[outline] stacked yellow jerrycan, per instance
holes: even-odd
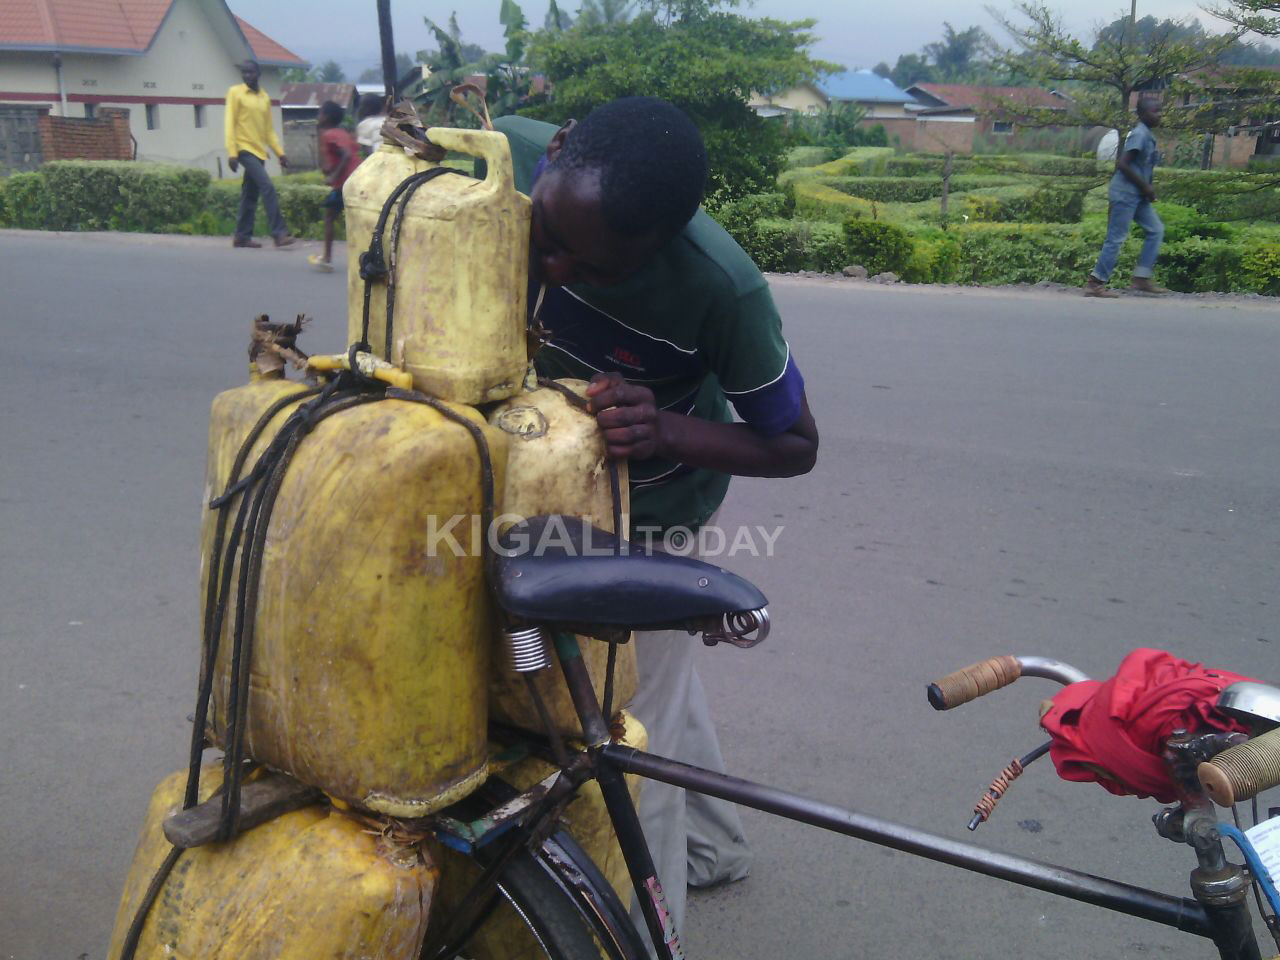
[[[525,518],[553,514],[588,522],[613,534],[613,497],[604,441],[593,416],[554,386],[542,386],[506,400],[489,411],[489,424],[508,435],[508,467],[502,502],[504,515]],[[490,709],[497,719],[526,729],[541,730],[542,725],[522,676],[511,669],[502,650],[495,650]],[[569,736],[581,735],[581,727],[556,658],[555,667],[532,675],[558,731]],[[617,648],[613,705],[621,707],[629,703],[636,691],[637,675],[634,643],[627,642]],[[608,650],[607,643],[588,637],[578,638],[597,697],[603,698]],[[629,512],[628,476],[625,461],[617,464],[623,523]],[[586,381],[565,379],[557,384],[585,400]]]
[[[259,577],[244,754],[361,808],[401,817],[421,817],[460,799],[484,781],[488,756],[486,694],[492,621],[482,553],[469,539],[470,517],[484,513],[479,452],[470,432],[427,405],[387,398],[328,416],[299,446],[286,472],[270,519]],[[276,394],[260,381],[221,395],[214,403],[209,489],[226,489],[230,462],[260,412],[257,403]],[[213,740],[225,746],[234,618],[228,614],[222,624],[210,717]],[[505,469],[506,439],[469,406],[446,405],[484,431],[499,490]],[[274,436],[274,425],[260,435],[247,463],[252,464]],[[216,522],[211,512],[205,518],[204,541],[211,543]],[[435,535],[461,517],[452,540]]]
[[[324,804],[290,812],[227,843],[192,848],[181,854],[144,924],[135,957],[186,960],[317,960],[376,957],[380,960],[417,960],[440,872],[421,850],[370,830],[366,824]],[[161,830],[164,819],[181,808],[186,776],[186,770],[168,777],[154,792],[116,918],[108,958],[119,958],[138,906],[158,867],[171,849]],[[221,767],[208,767],[203,770],[201,799],[206,799],[221,782]]]
[[[505,399],[519,390],[527,367],[525,323],[531,206],[529,199],[516,191],[509,144],[501,133],[434,127],[426,135],[436,146],[484,159],[488,173],[482,182],[452,172],[436,177],[413,192],[399,218],[399,200],[386,219],[382,242],[387,265],[400,264],[392,285],[375,283],[370,289],[368,339],[374,353],[411,374],[416,388],[433,396],[471,405]],[[368,248],[388,200],[409,175],[427,173],[439,165],[409,155],[397,144],[385,143],[348,178],[343,190],[348,248],[348,342],[361,340],[365,310],[365,288],[358,255]],[[394,316],[390,354],[385,351],[388,294],[393,298]]]

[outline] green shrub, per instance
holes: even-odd
[[[787,154],[787,169],[815,166],[827,162],[832,159],[835,152],[831,147],[823,146],[798,146],[789,150]]]
[[[842,233],[837,225],[819,222],[769,219],[756,222],[743,246],[761,270],[771,272],[794,272],[805,270],[836,272],[848,263]]]
[[[1243,289],[1271,296],[1280,296],[1280,241],[1273,241],[1254,245],[1247,247],[1241,259],[1241,285]]]
[[[209,173],[198,169],[121,161],[75,161],[47,162],[38,172],[45,182],[51,229],[153,231],[164,225],[188,219],[202,208],[210,182]]]
[[[911,237],[901,228],[889,223],[852,219],[843,224],[845,244],[850,263],[858,263],[865,267],[870,275],[891,271],[901,276],[906,270],[913,248]]]
[[[850,195],[882,202],[917,202],[942,196],[942,180],[940,176],[904,177],[891,177],[847,176],[843,177],[824,178],[824,183]],[[954,193],[986,187],[1015,185],[1021,182],[1018,178],[1005,175],[952,176],[950,190]]]
[[[279,198],[281,213],[289,232],[300,238],[315,239],[322,235],[323,211],[321,204],[332,188],[324,185],[276,183],[276,187]],[[259,208],[263,204],[259,200]]]
[[[895,154],[893,147],[864,146],[855,148],[836,159],[812,168],[818,174],[824,176],[844,176],[857,171],[868,172],[878,172],[879,167]]]
[[[1083,231],[1073,225],[979,223],[962,226],[952,231],[957,244],[957,266],[954,278],[960,282],[987,284],[1035,283],[1045,280],[1069,284],[1081,283],[1096,261],[1099,246],[1082,235]],[[1136,246],[1126,258],[1129,265],[1136,259]],[[1123,269],[1126,259],[1123,253],[1119,269]]]
[[[43,177],[38,172],[14,173],[3,181],[4,206],[5,210],[5,225],[25,229],[48,229],[48,211],[47,194]]]
[[[1003,196],[984,193],[971,193],[964,197],[963,213],[972,222],[1053,223],[1075,223],[1080,221],[1084,204],[1084,192],[1077,190],[1061,190],[1048,187],[1029,187],[1009,191]]]
[[[913,238],[913,249],[901,275],[904,281],[912,283],[949,283],[955,280],[958,269],[959,246],[954,237],[940,233],[935,236],[917,236]]]
[[[768,193],[751,195],[723,204],[711,214],[739,244],[743,245],[743,238],[748,236],[757,221],[764,219],[776,219],[788,217],[795,200],[782,193]]]
[[[1264,155],[1256,154],[1249,157],[1248,162],[1247,169],[1252,172],[1258,171],[1265,172],[1273,172],[1280,171],[1280,155]]]
[[[1163,244],[1157,266],[1163,281],[1170,289],[1187,292],[1233,291],[1245,289],[1242,273],[1242,247],[1234,242],[1192,236],[1176,243]]]
[[[875,207],[871,201],[854,197],[828,186],[820,178],[794,181],[791,187],[794,203],[795,216],[803,220],[814,220],[841,223],[851,217],[874,217]]]

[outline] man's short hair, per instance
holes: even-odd
[[[260,66],[256,60],[250,59],[246,59],[237,65],[238,69],[244,69],[252,67],[253,68],[260,71]]]
[[[570,131],[549,169],[563,171],[597,171],[600,178],[603,215],[611,228],[626,236],[640,236],[656,229],[671,236],[680,231],[696,213],[704,193],[708,170],[706,151],[699,131],[686,114],[670,103],[649,96],[617,99],[592,111]]]
[[[327,100],[320,105],[319,110],[320,115],[328,122],[330,126],[337,126],[341,124],[345,116],[345,111],[343,107],[334,101]]]

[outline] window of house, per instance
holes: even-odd
[[[196,128],[203,128],[206,124],[205,105],[197,103],[194,107],[194,124]]]
[[[83,105],[84,109],[84,117],[87,119],[94,119],[96,115],[96,105],[92,103],[86,103]]]
[[[993,121],[992,128],[992,132],[996,134],[1013,134],[1014,124],[1009,121]]]
[[[158,104],[145,104],[146,129],[151,130],[158,129]]]

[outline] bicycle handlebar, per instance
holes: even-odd
[[[935,710],[947,710],[971,701],[987,693],[1011,684],[1021,676],[1022,668],[1017,657],[1007,655],[990,658],[949,674],[928,686],[928,700]]]
[[[1280,785],[1280,727],[1228,749],[1197,767],[1197,776],[1205,791],[1219,806],[1228,807],[1239,801],[1247,800],[1268,789]]]

